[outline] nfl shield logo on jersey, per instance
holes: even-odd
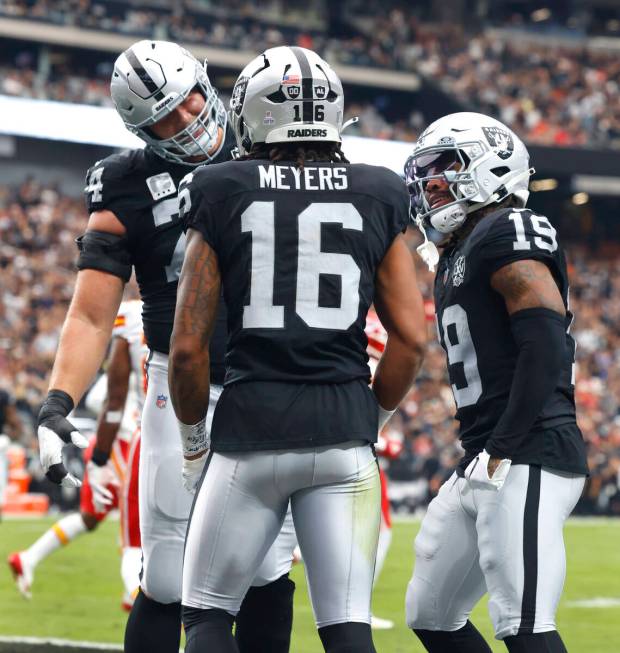
[[[454,287],[458,287],[463,283],[465,272],[465,256],[461,256],[455,261],[452,278],[452,283]]]
[[[161,395],[157,395],[156,404],[156,405],[159,409],[163,409],[166,407],[167,403],[167,396],[162,394]]]

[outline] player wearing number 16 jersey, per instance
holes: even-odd
[[[562,527],[580,496],[587,470],[584,443],[576,423],[573,378],[575,344],[569,333],[572,317],[569,310],[566,262],[550,220],[524,207],[528,196],[529,156],[523,143],[505,125],[478,113],[458,113],[437,120],[422,134],[406,166],[412,209],[423,233],[429,226],[450,235],[440,256],[428,240],[419,251],[430,265],[438,264],[434,293],[439,339],[445,350],[465,454],[456,471],[432,501],[416,541],[416,565],[407,596],[407,621],[430,652],[490,653],[489,647],[467,617],[486,590],[495,634],[514,653],[560,652],[566,651],[555,625],[555,614],[564,581],[565,563]]]
[[[188,227],[188,250],[181,275],[171,350],[171,393],[181,428],[200,440],[208,407],[209,379],[204,373],[221,285],[228,309],[229,329],[225,386],[213,418],[210,453],[188,527],[183,574],[183,601],[188,653],[235,653],[229,627],[258,564],[278,533],[290,501],[321,641],[327,652],[372,653],[370,602],[380,517],[380,483],[373,447],[379,427],[406,393],[421,361],[425,337],[424,311],[411,256],[401,234],[408,222],[408,196],[400,178],[384,168],[348,164],[340,148],[343,108],[342,84],[329,65],[313,52],[299,47],[272,48],[248,64],[237,80],[231,102],[232,120],[240,149],[247,159],[199,169],[181,184],[180,208]],[[366,314],[373,299],[389,335],[371,390],[364,330]]]

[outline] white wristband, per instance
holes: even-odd
[[[112,424],[120,424],[122,419],[122,411],[106,411],[105,416],[105,422]]]
[[[378,432],[381,432],[385,425],[396,411],[396,409],[390,410],[386,410],[380,405],[378,405]]]
[[[208,436],[206,426],[206,420],[204,419],[193,425],[187,425],[179,421],[178,423],[181,436],[184,457],[191,456],[204,452],[208,447]]]

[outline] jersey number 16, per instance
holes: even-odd
[[[321,251],[321,228],[324,223],[339,223],[343,228],[362,232],[364,219],[351,203],[312,203],[298,215],[297,277],[295,311],[309,327],[325,329],[347,330],[357,319],[359,310],[359,288],[361,271],[351,255],[342,253],[330,253]],[[252,236],[250,303],[244,307],[243,328],[284,328],[284,305],[274,305],[275,243],[275,203],[271,201],[255,201],[241,214],[241,228],[243,232],[250,232]],[[341,280],[340,307],[319,307],[319,287],[321,274],[337,275]]]

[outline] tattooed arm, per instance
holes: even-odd
[[[548,266],[542,262],[528,259],[515,261],[497,270],[491,277],[491,286],[504,298],[507,310],[510,315],[520,310],[539,307],[549,309],[565,316],[565,307],[556,282]]]
[[[210,386],[210,371],[209,342],[213,331],[220,293],[221,281],[217,255],[198,231],[189,228],[186,252],[179,282],[174,326],[171,341],[169,379],[171,398],[178,420],[184,424],[193,425],[204,419],[208,409]]]

